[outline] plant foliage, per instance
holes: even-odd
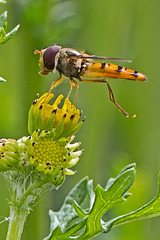
[[[6,11],[0,15],[0,45],[4,44],[5,43],[13,37],[17,31],[20,25],[18,25],[13,29],[9,32],[8,33],[6,32],[7,24],[7,11]],[[0,0],[0,4],[2,4],[6,3],[5,1],[1,0]],[[4,79],[0,77],[0,82],[5,81]]]
[[[106,233],[110,231],[114,227],[131,221],[155,217],[160,215],[160,194],[159,190],[156,197],[152,201],[140,208],[132,212],[112,219],[106,222],[102,220],[104,214],[113,207],[117,205],[126,201],[127,197],[131,195],[127,192],[134,182],[135,178],[135,164],[132,164],[125,167],[116,178],[109,179],[105,188],[103,188],[99,185],[96,186],[95,191],[93,189],[93,181],[86,178],[82,179],[71,191],[66,198],[61,209],[57,212],[50,211],[49,213],[51,221],[51,228],[49,236],[43,240],[66,239],[90,239],[95,236],[101,233]],[[86,209],[84,209],[80,206],[88,194],[89,200],[89,207]],[[159,181],[160,183],[160,176]]]

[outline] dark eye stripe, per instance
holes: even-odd
[[[48,69],[49,70],[53,70],[55,66],[55,59],[56,55],[60,49],[60,47],[55,45],[56,46],[52,46],[48,48],[44,51],[43,57],[44,67]]]

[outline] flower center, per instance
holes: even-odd
[[[54,141],[53,138],[41,137],[42,138],[38,139],[34,145],[33,155],[34,161],[34,163],[40,164],[48,166],[49,169],[53,169],[55,167],[59,165],[63,165],[64,159],[64,158],[66,155],[67,151],[65,147],[64,142]]]

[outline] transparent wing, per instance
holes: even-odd
[[[79,58],[88,59],[92,59],[107,60],[112,61],[127,62],[131,62],[131,60],[128,60],[117,58],[101,57],[93,55],[78,55],[75,57]]]

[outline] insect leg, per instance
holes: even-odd
[[[48,92],[48,95],[51,93],[52,89],[58,86],[64,79],[63,80],[62,75],[63,74],[59,73],[59,76],[57,80],[53,81],[50,88]]]
[[[71,80],[71,86],[67,97],[68,99],[74,86],[74,84],[72,80],[73,79],[69,79]]]
[[[136,117],[135,113],[134,115],[131,115],[124,110],[120,105],[115,102],[115,100],[114,95],[110,86],[108,82],[105,78],[99,79],[81,79],[80,77],[79,81],[86,82],[94,82],[98,83],[99,82],[104,83],[104,81],[107,85],[109,94],[109,98],[112,103],[116,106],[117,106],[117,107],[121,113],[122,113],[127,117]]]
[[[135,113],[134,115],[132,115],[128,114],[120,105],[115,102],[115,100],[114,95],[110,86],[107,80],[106,79],[107,86],[108,88],[110,101],[115,105],[116,105],[120,112],[122,113],[127,117],[136,117]]]
[[[78,93],[79,85],[73,78],[70,78],[71,82],[71,85],[70,90],[67,97],[68,99],[69,97],[74,85],[76,85],[77,88],[75,97],[74,102],[74,106],[77,98]]]
[[[53,88],[56,87],[63,81],[62,75],[60,72],[58,79],[52,82],[52,83],[47,95],[46,96],[43,102],[44,103],[49,95],[50,95]]]

